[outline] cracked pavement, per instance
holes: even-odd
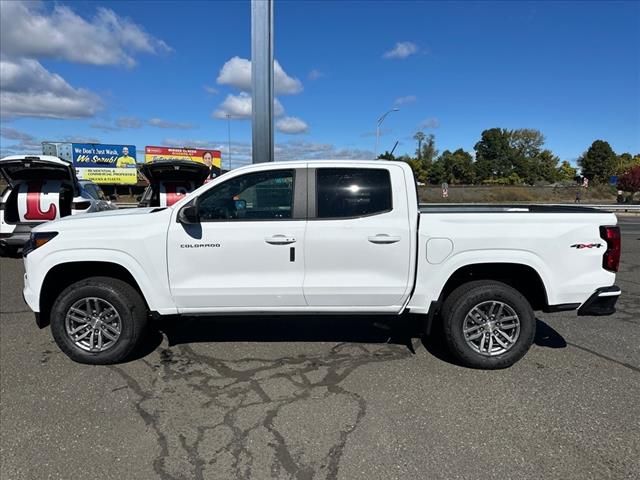
[[[455,365],[435,339],[424,343],[413,335],[412,319],[404,319],[389,330],[382,319],[337,317],[193,318],[161,322],[134,360],[117,366],[99,367],[74,364],[58,351],[48,329],[38,330],[21,298],[22,268],[20,259],[0,259],[0,477],[8,479],[57,478],[144,479],[248,479],[537,478],[637,478],[640,462],[640,217],[623,217],[623,263],[617,282],[624,290],[616,316],[576,318],[574,314],[540,314],[535,345],[524,359],[508,370],[490,372],[469,370]]]

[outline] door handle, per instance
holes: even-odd
[[[394,236],[386,234],[376,234],[378,235],[368,237],[368,241],[375,244],[390,244],[395,243],[401,240],[401,236]]]
[[[265,242],[269,244],[276,245],[285,245],[295,243],[296,239],[294,237],[281,234],[277,234],[279,235],[274,235],[270,237],[265,237]]]

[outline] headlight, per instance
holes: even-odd
[[[28,241],[23,248],[23,256],[27,256],[30,252],[42,246],[58,235],[58,232],[32,232]]]

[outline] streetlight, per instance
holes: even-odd
[[[375,155],[376,159],[378,155],[378,147],[379,141],[380,127],[387,115],[393,112],[395,112],[399,111],[399,108],[393,108],[385,113],[379,118],[377,122],[376,133],[376,140]]]

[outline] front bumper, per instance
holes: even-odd
[[[620,287],[614,285],[614,286],[598,288],[578,310],[578,316],[602,316],[611,315],[616,312],[615,305],[621,293]]]

